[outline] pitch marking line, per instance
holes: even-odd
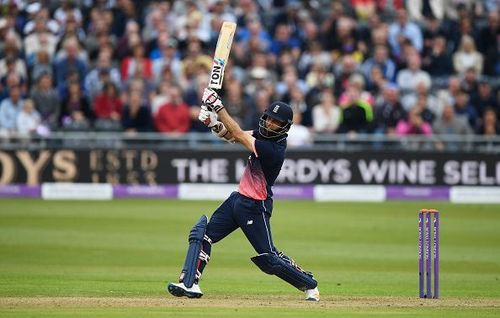
[[[323,297],[320,302],[306,302],[299,297],[285,296],[265,296],[247,297],[241,296],[237,297],[229,296],[205,296],[199,299],[174,298],[168,295],[164,297],[0,297],[0,309],[10,309],[28,307],[56,308],[67,307],[144,307],[177,307],[181,308],[190,307],[194,308],[201,307],[240,308],[244,307],[251,308],[259,307],[282,308],[389,308],[419,307],[462,308],[485,308],[500,307],[500,299],[492,298],[445,298],[436,300],[401,297],[351,297],[339,296]]]

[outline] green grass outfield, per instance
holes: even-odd
[[[206,270],[201,286],[206,296],[199,300],[177,299],[164,292],[167,281],[176,281],[184,259],[188,232],[201,213],[210,214],[220,203],[213,201],[142,200],[120,200],[105,202],[24,200],[0,200],[0,317],[360,317],[500,317],[500,205],[454,205],[446,203],[393,202],[373,204],[357,203],[318,203],[306,201],[277,201],[272,219],[274,238],[277,247],[291,256],[305,269],[313,271],[319,282],[322,298],[319,303],[304,302],[302,293],[276,278],[263,273],[249,260],[255,253],[239,230],[213,247],[211,261]],[[441,300],[422,300],[418,298],[417,247],[417,210],[426,207],[439,208],[441,213]]]

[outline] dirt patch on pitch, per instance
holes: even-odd
[[[162,308],[160,307],[205,308],[211,307],[220,308],[255,308],[260,307],[283,308],[376,308],[391,307],[395,308],[414,307],[436,307],[475,308],[500,307],[500,299],[482,298],[467,299],[459,298],[444,298],[439,300],[398,297],[325,297],[319,302],[307,302],[297,297],[287,296],[257,296],[240,297],[220,296],[208,296],[201,299],[174,298],[170,296],[164,297],[0,297],[0,308],[12,308],[35,307],[51,308],[78,307],[137,307]]]

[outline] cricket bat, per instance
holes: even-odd
[[[213,61],[208,87],[214,89],[221,89],[223,81],[225,67],[226,67],[230,52],[233,40],[234,35],[236,30],[236,23],[225,21],[222,26],[219,35],[214,56]]]

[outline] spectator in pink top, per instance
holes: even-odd
[[[430,124],[424,121],[417,109],[411,109],[408,115],[408,119],[404,120],[400,120],[397,125],[395,131],[397,135],[432,135],[432,128]]]

